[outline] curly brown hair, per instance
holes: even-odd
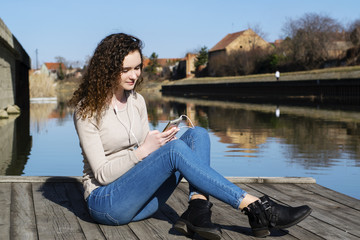
[[[122,33],[112,34],[104,38],[98,45],[91,59],[78,89],[74,93],[68,104],[77,107],[77,113],[82,118],[90,117],[95,117],[97,122],[99,122],[103,111],[110,100],[114,91],[116,91],[118,86],[118,80],[122,70],[124,58],[130,53],[135,51],[139,51],[141,58],[141,71],[143,63],[142,47],[143,45],[141,40],[133,36]],[[134,91],[140,85],[143,79],[141,77],[137,80]]]

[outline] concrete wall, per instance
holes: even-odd
[[[16,104],[21,108],[21,115],[11,115],[6,119],[0,119],[0,175],[21,175],[27,160],[31,147],[31,138],[29,128],[29,79],[30,59],[28,55],[0,18],[0,111],[8,106]]]
[[[29,80],[30,59],[28,55],[21,45],[13,35],[2,20],[0,17],[0,109],[4,109],[9,105],[17,105],[23,110],[28,110],[29,106]]]

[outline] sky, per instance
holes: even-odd
[[[283,28],[286,21],[299,19],[307,13],[314,13],[329,16],[346,26],[355,20],[360,19],[360,0],[303,0],[299,1],[291,0],[259,0],[255,1],[231,0],[183,0],[179,1],[141,0],[132,1],[114,0],[97,1],[93,0],[68,0],[56,1],[34,0],[0,0],[0,17],[18,40],[31,58],[33,67],[36,67],[36,48],[38,53],[38,64],[40,65],[44,62],[55,62],[55,57],[60,56],[71,62],[78,61],[82,63],[92,55],[98,43],[109,34],[123,32],[139,37],[144,43],[143,52],[145,56],[150,56],[152,52],[157,53],[159,58],[183,58],[187,52],[197,51],[205,45],[209,50],[218,42],[229,33],[245,30],[251,27],[258,26],[265,35],[265,40],[271,42],[284,37]]]

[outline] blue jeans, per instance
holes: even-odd
[[[182,177],[185,177],[189,181],[190,194],[189,199],[194,194],[200,193],[206,196],[210,195],[228,204],[237,209],[247,193],[226,179],[216,171],[210,167],[210,142],[207,130],[200,127],[196,127],[188,130],[179,139],[171,141],[152,153],[112,183],[93,190],[87,199],[87,203],[90,214],[94,220],[100,223],[110,225],[119,225],[148,218],[156,212],[162,204],[164,204],[176,188]]]

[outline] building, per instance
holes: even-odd
[[[168,68],[170,71],[173,79],[190,78],[195,76],[195,66],[194,64],[197,54],[191,53],[187,53],[185,57],[183,58],[158,58],[157,61],[158,66],[157,71],[159,74],[164,71],[167,71],[164,69]],[[150,63],[150,59],[148,58],[144,58],[143,63],[143,68],[147,67]]]
[[[63,64],[65,63],[52,63],[46,62],[48,63],[45,63],[41,66],[40,71],[41,73],[54,79],[57,79],[58,77],[58,73],[60,72],[60,68],[63,73],[65,76],[67,70],[65,65]]]
[[[176,64],[176,62],[183,60],[182,58],[158,58],[157,61],[157,63],[159,67],[158,71],[161,72],[163,67],[170,67]],[[149,66],[151,59],[149,58],[144,58],[143,61],[143,68],[147,68],[145,67]]]
[[[228,34],[213,47],[209,50],[208,61],[209,72],[211,76],[212,71],[212,67],[216,64],[223,61],[230,53],[237,51],[249,51],[255,49],[264,49],[271,48],[271,44],[266,41],[257,34],[251,29],[249,29],[242,31]]]
[[[342,58],[346,56],[346,51],[354,46],[353,45],[350,41],[341,40],[337,40],[339,41],[333,41],[328,43],[326,47],[327,47],[328,58],[331,59],[333,59]]]
[[[197,54],[191,53],[187,53],[185,57],[180,61],[179,62],[176,74],[177,74],[178,77],[176,78],[190,78],[195,77],[195,66],[194,64]]]

